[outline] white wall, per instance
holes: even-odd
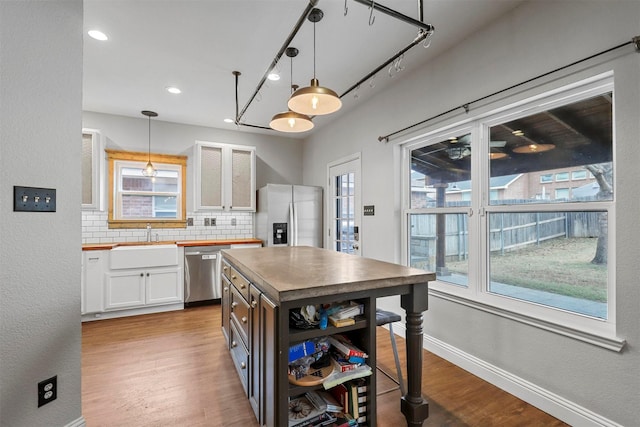
[[[82,58],[82,0],[59,1],[54,2],[0,1],[0,12],[0,223],[0,426],[60,426],[82,423],[80,367],[81,334],[80,325],[80,187]],[[13,213],[13,185],[52,188],[57,189],[57,211],[53,213]],[[37,409],[37,383],[56,374],[58,381],[58,399]]]
[[[194,146],[195,140],[256,147],[256,189],[269,183],[288,184],[302,184],[302,161],[303,143],[299,140],[279,137],[276,133],[265,135],[166,122],[161,120],[162,112],[157,110],[159,117],[151,120],[151,151],[154,153],[187,155],[187,217],[194,218],[194,225],[183,229],[159,229],[153,232],[159,234],[159,240],[197,240],[243,238],[254,237],[253,214],[241,212],[194,212],[193,164]],[[99,130],[107,148],[134,151],[148,152],[149,132],[148,119],[142,115],[136,118],[90,112],[83,112],[83,127]],[[135,230],[108,229],[106,211],[83,211],[82,224],[82,243],[102,243],[132,241],[138,241],[144,238],[147,231],[143,229]],[[216,218],[216,227],[204,227],[204,218]],[[236,225],[232,225],[232,217],[235,221]]]
[[[594,1],[562,0],[526,2],[452,49],[418,69],[405,69],[407,75],[385,91],[337,119],[305,141],[304,182],[310,185],[326,185],[326,163],[356,152],[362,152],[362,204],[376,206],[374,217],[363,217],[361,230],[363,255],[400,263],[400,219],[398,147],[408,134],[386,143],[378,142],[377,137],[502,89],[627,41],[638,34],[640,26],[640,1]],[[640,156],[640,55],[629,46],[624,57],[618,52],[595,60],[585,74],[615,69],[616,169],[617,234],[614,243],[616,253],[618,336],[627,340],[627,348],[618,353],[558,335],[455,303],[431,297],[424,323],[426,335],[449,347],[448,357],[456,352],[485,374],[484,365],[502,371],[502,379],[521,379],[530,387],[540,387],[541,399],[531,401],[577,425],[587,422],[637,425],[640,381],[640,294],[637,243],[640,239],[637,187],[640,177],[637,163]],[[400,311],[398,298],[382,302],[387,307]],[[518,388],[523,386],[505,382],[501,386]],[[414,137],[425,129],[412,131]],[[465,115],[460,109],[457,120]]]

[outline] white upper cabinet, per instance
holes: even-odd
[[[196,141],[195,150],[195,186],[194,190],[195,198],[195,210],[251,211],[255,211],[255,147]]]
[[[82,129],[82,161],[81,165],[82,175],[82,209],[91,210],[104,210],[101,191],[102,176],[104,169],[103,143],[99,131],[91,129]]]

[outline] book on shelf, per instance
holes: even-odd
[[[359,361],[355,363],[350,361],[351,360],[344,358],[339,352],[331,351],[331,355],[334,361],[334,365],[336,370],[340,372],[344,372],[352,370],[356,368],[362,364]]]
[[[367,353],[363,351],[354,345],[348,338],[343,335],[339,334],[335,334],[328,337],[330,344],[343,355],[347,358],[353,357],[362,358],[366,358],[368,357]]]
[[[332,394],[327,391],[321,390],[314,390],[306,393],[305,395],[310,402],[318,409],[333,413],[338,413],[343,411],[343,406]]]
[[[339,384],[341,384],[354,379],[361,378],[372,375],[372,368],[364,363],[356,368],[348,371],[342,372],[338,372],[335,369],[334,372],[327,376],[322,383],[323,387],[327,390]]]
[[[367,387],[365,379],[360,378],[349,382],[347,387],[349,395],[349,399],[350,405],[349,412],[356,420],[366,419],[367,405]]]
[[[336,419],[333,417],[324,410],[317,409],[307,398],[305,395],[289,399],[288,416],[288,427],[301,427],[320,426]]]
[[[355,318],[338,319],[333,317],[334,316],[329,316],[329,322],[330,322],[332,326],[339,327],[349,326],[355,324]]]
[[[347,387],[343,384],[339,384],[333,387],[326,391],[329,392],[343,408],[343,411],[346,412],[348,405],[348,392]]]
[[[350,415],[345,413],[343,413],[338,415],[336,420],[333,426],[336,427],[356,427],[359,425],[358,424],[357,420]]]
[[[349,303],[344,304],[340,304],[329,308],[328,313],[330,318],[332,317],[339,320],[342,319],[353,318],[364,313],[364,305],[357,303],[353,301],[349,301]]]

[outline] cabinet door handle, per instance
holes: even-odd
[[[246,287],[247,286],[243,283],[243,285],[242,283],[240,287],[242,288],[240,289],[245,289]]]
[[[232,274],[231,277],[232,281],[233,280],[237,279],[237,276]]]
[[[150,275],[150,273],[147,273],[146,276],[149,277]]]
[[[247,319],[248,320],[246,316],[243,316],[241,319],[242,323],[247,323]]]
[[[258,303],[256,300],[253,300],[251,303],[251,307],[255,309],[257,307]]]
[[[237,343],[236,341],[232,341],[231,346],[233,348],[237,347]]]
[[[223,271],[225,271],[226,272],[228,268],[226,267],[228,266],[223,266]]]
[[[229,288],[226,286],[223,288],[224,292],[228,292]]]
[[[246,364],[245,362],[241,362],[240,367],[241,365],[241,369],[246,369]]]
[[[144,277],[144,273],[140,273],[140,277]]]
[[[232,302],[231,307],[234,308],[239,304],[236,302]]]

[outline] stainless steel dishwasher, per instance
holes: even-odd
[[[197,246],[193,247],[185,247],[184,297],[185,299],[185,307],[199,305],[210,304],[220,300],[221,296],[219,272],[220,264],[220,249],[229,249],[229,246]]]

